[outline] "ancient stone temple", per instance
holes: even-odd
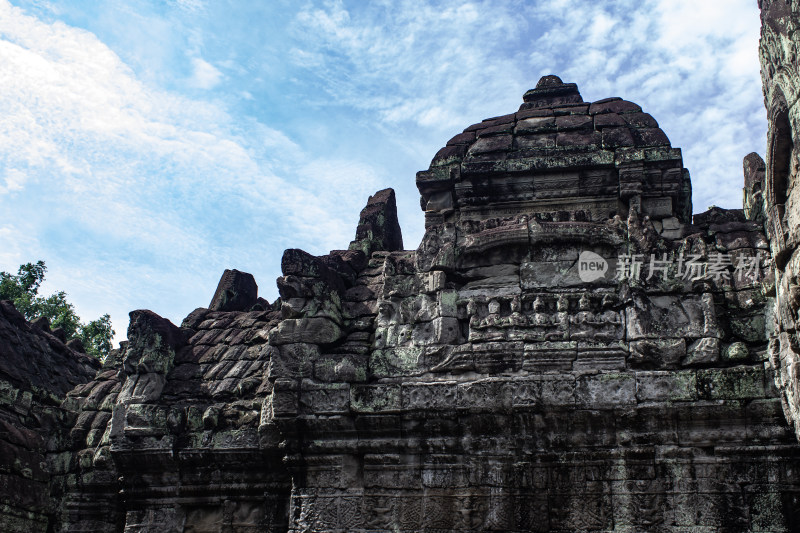
[[[797,253],[800,242],[800,188],[796,185],[800,162],[800,154],[796,132],[800,130],[800,111],[797,104],[800,93],[800,71],[798,67],[798,42],[794,34],[800,21],[800,5],[778,0],[759,2],[762,12],[762,34],[759,48],[763,86],[769,122],[767,146],[767,164],[753,153],[745,161],[745,209],[750,219],[763,223],[769,241],[774,264],[775,279],[769,290],[776,295],[771,308],[774,327],[769,328],[769,354],[772,365],[778,372],[776,383],[780,389],[785,412],[800,438],[800,342],[797,331],[798,311],[800,307],[800,253]]]
[[[98,369],[46,328],[29,325],[5,302],[0,315],[0,530],[56,532],[573,532],[800,532],[800,473],[798,355],[798,276],[795,130],[799,89],[793,39],[798,13],[783,0],[763,1],[762,66],[771,130],[766,164],[756,153],[744,158],[744,210],[714,209],[692,216],[690,177],[678,150],[641,106],[617,97],[585,103],[576,85],[548,75],[526,94],[518,111],[475,124],[454,136],[417,177],[426,230],[418,249],[405,251],[392,189],[369,198],[349,247],[318,257],[294,248],[283,253],[278,302],[264,301],[251,274],[226,270],[208,307],[195,310],[178,326],[148,310],[132,311],[127,341]]]
[[[50,498],[53,467],[51,451],[60,446],[56,436],[75,422],[75,412],[60,406],[66,394],[75,387],[91,381],[101,365],[96,359],[74,351],[64,343],[63,331],[51,331],[46,319],[40,319],[31,324],[6,300],[0,303],[0,532],[47,531],[57,505]]]

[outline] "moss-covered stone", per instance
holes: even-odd
[[[702,398],[711,399],[742,400],[765,397],[764,374],[763,367],[740,366],[739,367],[701,370],[697,370],[697,382],[699,392]]]

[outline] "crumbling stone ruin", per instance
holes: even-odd
[[[7,300],[0,303],[0,532],[47,531],[56,503],[50,499],[54,465],[61,459],[68,459],[68,455],[57,457],[50,453],[62,445],[58,436],[75,423],[77,412],[61,405],[67,393],[76,387],[92,380],[101,365],[95,358],[74,351],[64,343],[66,337],[62,331],[52,331],[46,319],[30,323]]]
[[[392,189],[370,196],[348,249],[317,257],[295,248],[283,253],[278,302],[264,301],[251,274],[226,270],[208,308],[196,309],[178,326],[150,311],[132,311],[128,337],[99,370],[50,332],[27,323],[5,302],[0,309],[0,523],[2,531],[83,532],[454,532],[459,531],[536,532],[788,532],[800,530],[800,469],[797,322],[799,304],[794,135],[798,89],[794,34],[800,15],[783,0],[763,1],[762,68],[770,124],[767,163],[754,153],[744,158],[744,210],[713,209],[692,216],[690,174],[656,121],[636,104],[616,97],[585,103],[576,85],[548,75],[524,95],[519,111],[472,125],[451,139],[417,177],[426,231],[417,250],[404,250]]]
[[[759,48],[763,87],[769,123],[767,146],[767,164],[754,153],[745,159],[745,208],[748,218],[763,223],[769,240],[775,278],[768,290],[775,296],[770,308],[771,319],[768,325],[770,362],[777,372],[776,380],[787,417],[800,439],[800,349],[797,329],[798,313],[800,306],[800,254],[797,249],[800,242],[800,189],[797,185],[797,174],[800,169],[800,153],[796,131],[800,131],[800,114],[797,103],[800,92],[800,71],[798,67],[798,43],[794,34],[800,21],[800,7],[795,3],[773,0],[764,0],[758,3],[762,11],[762,35]]]

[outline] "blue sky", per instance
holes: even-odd
[[[201,0],[68,2],[0,1],[0,270],[15,271],[20,263],[44,259],[49,269],[43,293],[64,289],[85,321],[110,312],[119,339],[124,339],[130,310],[146,307],[178,323],[194,308],[207,305],[225,267],[253,273],[262,296],[274,301],[283,249],[296,246],[316,255],[347,247],[354,234],[360,210],[371,193],[386,187],[395,188],[406,248],[417,247],[424,223],[413,178],[451,136],[479,120],[517,110],[523,93],[548,73],[578,84],[585,101],[620,95],[639,104],[656,118],[676,148],[681,147],[693,180],[695,213],[711,205],[741,208],[742,158],[752,150],[764,155],[766,130],[757,51],[759,24],[756,0],[482,1],[327,1],[213,2]]]

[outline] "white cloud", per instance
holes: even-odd
[[[189,82],[190,86],[201,89],[209,90],[217,86],[223,78],[223,74],[215,67],[201,58],[196,57],[192,59],[193,72]]]
[[[469,125],[466,121],[483,119],[475,113],[497,107],[498,101],[514,102],[518,99],[525,81],[520,64],[501,49],[519,38],[527,24],[510,5],[469,2],[445,6],[423,2],[402,1],[394,3],[378,3],[352,13],[345,9],[341,2],[329,2],[320,7],[310,7],[299,13],[293,30],[296,37],[305,44],[305,49],[296,49],[292,57],[297,65],[313,69],[320,81],[320,87],[333,101],[377,114],[386,124],[408,124],[445,131]],[[431,120],[437,116],[444,122],[434,125]]]
[[[713,204],[732,208],[741,206],[742,157],[753,150],[763,152],[766,125],[761,96],[757,50],[759,23],[757,5],[747,0],[735,0],[724,4],[678,0],[645,1],[629,9],[613,4],[592,4],[574,0],[565,3],[563,11],[548,21],[551,30],[535,43],[540,56],[561,54],[562,78],[579,82],[585,97],[621,96],[639,103],[656,118],[675,146],[683,148],[684,163],[693,174],[695,212]],[[591,21],[614,18],[619,22],[607,35],[607,39],[582,39]],[[570,42],[574,45],[567,56],[560,50]]]
[[[33,260],[27,255],[40,249],[39,243],[32,233],[29,223],[23,220],[17,222],[0,225],[0,265],[3,265],[0,270],[16,273],[18,265],[20,265]]]
[[[117,332],[124,334],[129,309],[147,306],[177,322],[194,307],[207,304],[222,269],[245,267],[259,278],[264,293],[272,298],[282,249],[301,246],[316,254],[348,246],[366,196],[348,195],[347,177],[360,180],[359,192],[375,183],[373,170],[345,160],[323,165],[280,131],[253,120],[235,119],[221,103],[192,99],[143,84],[122,60],[92,34],[58,22],[46,23],[0,0],[0,161],[0,208],[7,220],[26,219],[26,229],[3,226],[0,239],[18,244],[4,248],[0,270],[14,269],[22,262],[44,259],[50,268],[48,279],[54,289],[65,290],[88,320],[109,309]],[[195,80],[200,87],[211,88],[222,76],[213,66],[196,57]]]
[[[204,11],[206,7],[204,0],[174,0],[174,4],[180,9],[190,13],[196,13]]]
[[[19,191],[23,189],[24,184],[27,180],[27,176],[25,172],[15,168],[9,168],[4,171],[5,186],[0,186],[0,195],[14,191]]]

